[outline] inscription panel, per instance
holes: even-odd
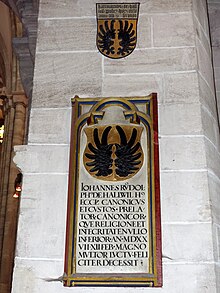
[[[79,222],[77,242],[77,272],[91,272],[91,268],[96,272],[102,273],[117,272],[134,272],[139,273],[148,271],[148,234],[147,199],[145,193],[145,186],[141,184],[132,185],[128,183],[121,184],[101,185],[90,185],[82,183],[81,188],[79,204],[79,212],[78,216]]]
[[[101,3],[97,4],[97,15],[98,19],[108,19],[125,18],[136,19],[138,18],[139,4],[139,3]]]

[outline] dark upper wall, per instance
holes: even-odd
[[[22,37],[17,37],[13,39],[13,44],[14,50],[19,60],[20,64],[20,74],[22,82],[23,87],[27,97],[31,98],[32,94],[33,79],[33,75],[35,55],[36,42],[37,30],[37,26],[38,10],[39,0],[0,0],[4,3],[9,7],[10,7],[17,17],[19,18],[23,25],[23,33]]]
[[[2,86],[10,88],[11,87],[10,80],[10,75],[12,64],[12,49],[11,40],[12,36],[11,31],[11,21],[10,10],[7,6],[0,2],[0,77],[3,84],[1,86],[0,84],[0,88],[2,88]]]

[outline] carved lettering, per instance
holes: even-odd
[[[127,183],[117,184],[87,184],[82,181],[79,201],[77,247],[77,265],[81,267],[136,267],[143,266],[144,261],[148,260],[149,247],[148,246],[148,224],[147,220],[148,206],[146,199],[145,186],[141,184],[131,184]]]

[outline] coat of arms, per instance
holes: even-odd
[[[100,52],[105,56],[113,59],[117,59],[125,57],[132,53],[136,46],[137,38],[137,25],[139,9],[139,3],[99,3],[97,6],[97,46]]]
[[[96,126],[88,127],[85,130],[87,138],[87,143],[84,155],[84,165],[86,169],[90,174],[98,179],[107,180],[107,181],[124,180],[133,177],[140,169],[143,163],[143,152],[140,141],[143,127],[136,125],[119,125]]]

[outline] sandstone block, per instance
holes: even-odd
[[[169,265],[168,264],[164,265],[164,270],[163,274],[164,278],[164,284],[162,292],[171,293],[175,293],[179,292],[183,293],[187,292],[198,293],[216,293],[215,282],[215,273],[213,264],[189,264],[191,263],[185,264],[178,264],[174,263]],[[189,280],[189,284],[184,283],[185,277]],[[150,292],[153,293],[154,287]],[[189,286],[187,289],[187,285]]]
[[[219,292],[220,290],[220,266],[217,262],[215,265],[216,278],[217,288],[217,292]]]
[[[206,139],[205,140],[205,148],[206,154],[207,168],[219,178],[220,178],[220,168],[219,170],[220,162],[220,154],[218,150],[216,148],[211,142]]]
[[[198,68],[201,74],[206,81],[213,93],[215,91],[214,88],[213,74],[213,70],[211,54],[208,55],[205,49],[200,42],[200,41],[197,40],[196,42],[197,46],[198,60]]]
[[[14,275],[12,292],[15,293],[23,292],[28,293],[46,292],[50,293],[54,292],[67,292],[68,289],[63,287],[62,282],[58,281],[51,282],[46,280],[57,279],[62,276],[63,272],[63,266],[64,268],[63,260],[43,259],[45,260],[37,259],[36,260],[30,259],[24,259],[16,258],[15,261]]]
[[[220,182],[219,178],[218,178],[211,173],[208,173],[208,178],[210,198],[210,203],[212,208],[212,212],[213,222],[219,225],[220,223],[220,208],[219,204],[220,196]]]
[[[219,152],[220,150],[220,146],[219,129],[218,123],[215,119],[211,114],[212,113],[208,112],[206,108],[202,106],[201,110],[202,124],[204,134],[216,147]]]
[[[40,143],[69,144],[70,141],[71,109],[57,109],[59,108],[51,109],[44,109],[44,110],[37,108],[33,108],[31,111],[29,131],[29,143]]]
[[[160,141],[160,147],[161,157],[160,161],[162,170],[178,170],[185,169],[183,170],[204,169],[206,166],[205,152],[204,145],[204,141],[203,137],[163,137]]]
[[[152,16],[153,22],[153,43],[155,47],[161,47],[184,46],[192,46],[194,43],[194,32],[192,16],[190,12],[189,14],[177,15],[179,14],[156,15]]]
[[[213,240],[214,248],[213,246],[214,250],[214,255],[216,263],[219,263],[220,259],[220,230],[219,223],[217,224],[214,223],[213,226]],[[220,276],[217,276],[217,280],[218,278]]]
[[[167,103],[198,103],[199,101],[198,77],[196,72],[183,73],[175,74],[176,73],[165,74],[165,95],[164,102]]]
[[[96,51],[96,18],[90,18],[82,19],[76,18],[78,19],[66,19],[40,20],[38,27],[38,44],[37,51],[72,51],[91,50]]]
[[[170,48],[168,49],[157,49],[135,50],[131,55],[126,58],[121,59],[117,60],[109,59],[105,58],[104,63],[105,74],[115,74],[138,73],[153,73],[175,71],[192,70],[196,69],[197,65],[196,57],[194,48],[180,48],[176,49]]]
[[[191,223],[186,225],[178,224],[163,224],[163,251],[164,255],[168,256],[173,260],[166,260],[172,263],[172,261],[178,262],[181,261],[209,261],[213,260],[213,256],[212,237],[211,223],[207,223],[195,224]]]
[[[162,219],[164,222],[199,221],[211,221],[211,209],[209,201],[209,194],[207,176],[207,172],[176,172],[168,173],[162,172],[160,176],[161,180],[161,189],[162,211]]]
[[[159,110],[160,131],[160,135],[176,135],[197,134],[201,134],[202,130],[201,124],[200,109],[200,105],[196,104],[166,104],[164,105],[160,105]]]
[[[196,17],[194,17],[193,21],[194,25],[194,29],[196,33],[195,37],[198,38],[205,49],[208,55],[209,54],[210,56],[211,52],[210,39],[208,38],[206,33],[204,31],[201,25]]]
[[[206,1],[204,0],[193,0],[192,3],[193,12],[194,12],[196,18],[197,18],[201,25],[208,39],[209,39],[209,32],[208,17]]]
[[[18,168],[22,170],[22,173],[67,173],[69,169],[68,163],[69,155],[69,146],[61,145],[63,146],[51,145],[29,145],[27,146],[18,146],[14,147],[16,154],[14,158],[14,161]]]
[[[201,74],[198,74],[199,88],[200,99],[202,104],[210,111],[215,119],[216,121],[217,119],[216,106],[216,102],[214,93],[211,89],[207,84],[203,77],[202,78]]]
[[[186,12],[191,11],[191,0],[179,0],[175,1],[169,0],[162,0],[164,1],[158,0],[150,0],[146,2],[145,3],[148,13],[165,13],[182,12]]]
[[[68,53],[64,54],[40,54],[36,56],[35,70],[34,85],[32,107],[70,107],[71,103],[71,98],[76,95],[89,97],[100,96],[101,94],[101,82],[102,78],[101,57],[98,53],[89,53],[91,54],[83,53],[79,54],[75,53]]]
[[[136,75],[113,75],[105,74],[103,81],[103,86],[102,95],[105,96],[145,96],[155,91],[158,95],[158,100],[160,104],[163,99],[163,80],[162,75],[158,74],[151,75],[146,74]]]
[[[140,49],[141,48],[148,48],[152,46],[151,33],[151,20],[149,16],[145,14],[139,16],[137,28],[137,41],[136,48]]]
[[[42,175],[26,175],[24,178],[20,211],[18,235],[17,254],[20,257],[29,258],[58,258],[62,259],[63,255],[65,240],[66,212],[67,202],[67,189],[68,175]]]

